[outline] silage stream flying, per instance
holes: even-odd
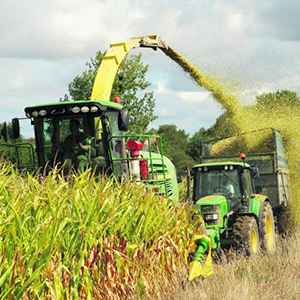
[[[228,113],[231,119],[232,124],[236,133],[247,132],[272,127],[278,130],[283,138],[285,151],[288,160],[291,182],[292,206],[295,218],[300,224],[300,175],[300,103],[298,106],[274,105],[267,107],[262,107],[258,105],[247,106],[243,105],[242,101],[233,95],[214,79],[206,74],[175,50],[170,47],[161,50],[173,60],[200,86],[210,91],[213,97]],[[268,144],[268,139],[263,132],[258,132],[255,140],[247,138],[247,134],[242,138],[245,145],[245,149],[257,149],[259,153],[263,144],[264,146],[264,138]]]

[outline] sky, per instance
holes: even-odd
[[[155,33],[167,43],[238,96],[244,104],[252,103],[257,95],[282,89],[289,89],[300,93],[300,0],[229,0],[171,0],[152,1],[148,0],[25,0],[0,0],[0,122],[7,121],[14,117],[23,117],[26,106],[52,102],[56,102],[68,92],[68,84],[85,70],[85,63],[99,50],[107,50],[110,44],[126,40],[130,38]],[[143,62],[150,66],[146,77],[152,84],[148,91],[154,91],[156,102],[155,113],[159,118],[149,126],[156,128],[162,124],[174,124],[191,135],[202,127],[207,128],[213,124],[222,111],[221,107],[212,99],[209,92],[195,85],[187,75],[173,62],[161,52],[148,49],[138,49],[131,53],[142,52]],[[27,136],[31,135],[28,125],[22,124]]]

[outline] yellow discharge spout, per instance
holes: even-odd
[[[97,100],[110,101],[110,97],[115,77],[123,59],[124,59],[131,49],[142,47],[146,47],[154,49],[165,47],[165,44],[155,35],[148,35],[144,37],[133,38],[127,41],[114,44],[110,45],[110,49],[103,58],[95,79],[92,92],[91,100]]]

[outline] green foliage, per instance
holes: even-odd
[[[197,162],[199,162],[200,157],[201,153],[200,152],[200,143],[211,139],[206,130],[202,127],[189,139],[187,146],[187,154],[191,157]]]
[[[273,93],[265,93],[261,95],[256,97],[257,103],[257,107],[266,108],[269,110],[275,110],[281,107],[282,106],[299,107],[300,105],[300,101],[299,97],[296,92],[291,91],[287,90],[283,90]]]
[[[225,137],[230,136],[235,134],[232,118],[231,118],[229,113],[226,112],[219,116],[216,121],[210,128],[206,129],[202,127],[189,139],[186,152],[193,159],[198,162],[200,161],[200,154],[201,156],[200,146],[201,142],[204,142]]]
[[[164,155],[168,157],[174,164],[178,173],[185,173],[185,168],[186,166],[190,168],[195,162],[186,152],[187,147],[188,143],[188,133],[187,135],[183,129],[177,129],[177,125],[161,125],[157,131],[157,134],[161,136],[163,143]]]
[[[141,54],[128,56],[122,62],[115,79],[111,95],[111,101],[116,96],[120,97],[124,107],[130,111],[130,131],[136,133],[144,133],[147,129],[148,125],[158,117],[154,115],[155,100],[152,92],[142,92],[151,85],[146,79],[146,74],[149,67],[144,65],[141,60]],[[80,76],[76,76],[69,85],[69,92],[72,100],[90,100],[94,81],[99,67],[105,52],[98,51],[96,54],[95,58],[91,58],[89,62],[86,63],[87,68]]]
[[[207,134],[208,139],[217,139],[230,136],[236,134],[235,129],[235,125],[231,114],[227,112],[224,112],[223,114],[218,117],[216,121],[211,127],[207,129],[206,136]]]

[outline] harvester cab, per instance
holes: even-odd
[[[51,168],[55,165],[66,163],[66,172],[71,166],[83,172],[85,164],[92,163],[98,172],[111,172],[108,156],[108,144],[104,141],[108,141],[108,136],[121,134],[122,130],[128,129],[123,124],[128,124],[128,120],[122,119],[123,115],[121,105],[113,102],[105,103],[98,101],[79,101],[75,102],[63,102],[25,108],[25,113],[27,117],[32,119],[32,123],[34,127],[36,146],[36,152],[38,160],[38,166],[42,168]],[[120,156],[125,154],[124,144],[122,142],[115,154]],[[122,177],[122,170],[117,174]]]

